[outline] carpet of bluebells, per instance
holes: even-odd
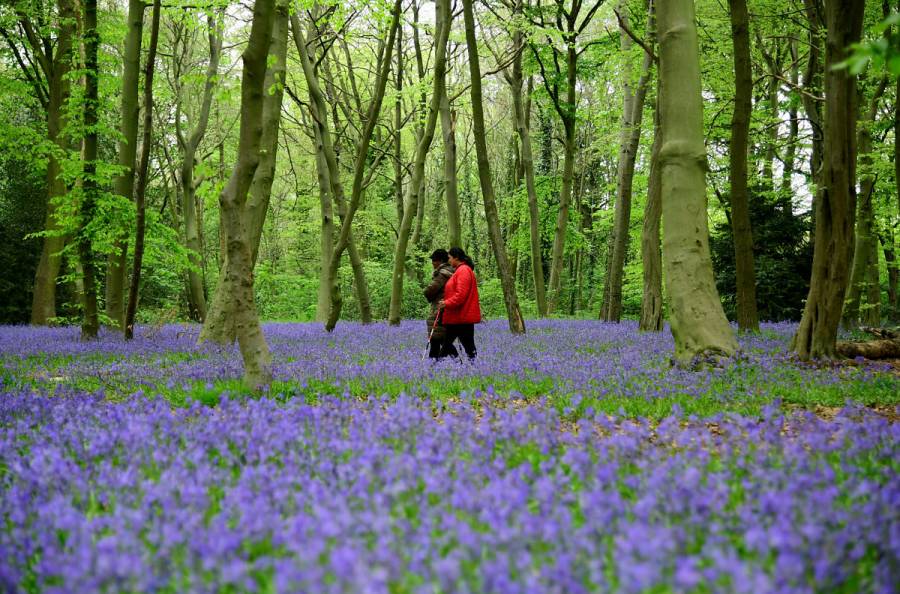
[[[741,338],[742,353],[724,367],[687,371],[670,366],[671,335],[638,333],[634,325],[560,320],[529,323],[528,337],[512,337],[501,322],[484,323],[476,331],[480,357],[473,363],[423,361],[425,324],[408,322],[398,327],[343,324],[331,335],[314,325],[267,324],[276,380],[266,394],[244,390],[237,350],[197,344],[196,326],[143,327],[129,344],[111,332],[91,343],[79,342],[77,329],[0,328],[0,592],[586,593],[591,592],[897,592],[900,575],[900,377],[887,365],[805,366],[786,350],[793,325],[767,324],[760,335]]]

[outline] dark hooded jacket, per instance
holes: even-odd
[[[444,288],[447,282],[453,274],[456,269],[448,263],[443,263],[438,268],[433,271],[432,279],[429,285],[424,289],[423,294],[430,304],[430,311],[427,321],[427,329],[430,334],[438,311],[437,304],[444,296]],[[433,338],[441,340],[444,336],[444,329],[442,325],[438,324],[434,331]]]

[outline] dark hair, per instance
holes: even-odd
[[[448,252],[443,249],[436,249],[430,256],[431,260],[439,262],[444,263],[448,262]]]
[[[458,247],[452,247],[449,251],[449,255],[457,259],[461,260],[474,270],[475,266],[473,261],[465,252],[462,248]]]

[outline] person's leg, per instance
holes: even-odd
[[[458,356],[458,352],[453,344],[454,340],[459,336],[459,325],[451,324],[449,325],[445,325],[445,333],[440,353],[440,357],[449,356],[456,357]]]
[[[469,359],[472,360],[476,358],[477,352],[474,340],[474,324],[459,325],[458,335],[461,343]]]
[[[429,351],[428,356],[433,359],[436,359],[440,357],[441,350],[443,342],[443,338],[433,338],[429,341]]]

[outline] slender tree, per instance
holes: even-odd
[[[100,41],[97,26],[97,7],[96,0],[85,0],[83,7],[83,15],[85,68],[84,72],[85,88],[83,111],[84,128],[83,143],[83,169],[80,223],[78,235],[78,250],[83,279],[83,319],[81,333],[82,339],[92,339],[97,337],[99,325],[94,255],[90,230],[90,224],[93,218],[99,192],[99,186],[96,178],[98,153],[97,114],[99,100],[98,69],[98,50]]]
[[[200,223],[197,213],[196,186],[194,175],[198,151],[208,129],[213,96],[216,87],[223,42],[223,25],[221,15],[210,15],[207,19],[207,33],[209,53],[199,111],[192,130],[183,130],[182,118],[185,89],[182,84],[181,70],[183,66],[177,62],[175,76],[176,112],[175,125],[176,137],[181,156],[179,178],[185,245],[191,265],[187,272],[186,285],[190,318],[199,321],[205,321],[207,314],[207,303],[202,272]]]
[[[133,339],[134,327],[141,276],[144,251],[145,227],[145,200],[151,143],[153,103],[153,80],[158,40],[161,5],[160,0],[154,0],[152,12],[151,34],[144,74],[144,113],[141,157],[137,173],[137,186],[135,192],[136,218],[135,249],[132,275],[124,323],[125,339]]]
[[[482,78],[480,66],[472,0],[463,0],[463,8],[471,81],[472,118],[480,184],[483,196],[485,216],[488,228],[488,232],[501,281],[510,330],[514,334],[524,334],[526,329],[516,295],[515,280],[512,276],[501,231],[499,216],[495,199],[487,150],[481,83]],[[440,0],[446,4],[449,0]]]
[[[135,171],[140,104],[138,103],[141,48],[145,5],[144,0],[128,0],[127,33],[125,40],[123,56],[122,91],[120,100],[121,120],[120,129],[121,137],[118,143],[118,165],[123,169],[115,181],[115,193],[129,201],[134,200],[135,190]],[[114,252],[108,256],[106,279],[106,315],[118,329],[125,329],[125,303],[124,299],[126,280],[128,237],[128,231],[124,230],[116,240]]]
[[[860,39],[865,4],[860,0],[828,0],[825,4],[827,38],[825,61],[825,110],[824,145],[821,184],[816,198],[814,255],[810,288],[800,325],[793,341],[793,350],[803,359],[834,358],[836,354],[836,340],[846,291],[853,245],[856,201],[856,126],[857,104],[855,77],[846,70],[832,67],[845,59],[849,46]]]
[[[759,328],[756,298],[756,283],[753,250],[753,242],[749,208],[747,159],[753,86],[751,68],[749,17],[746,0],[729,0],[732,39],[734,50],[735,98],[731,124],[731,137],[729,147],[730,207],[736,270],[736,291],[738,328],[743,331],[758,332]]]
[[[660,225],[662,210],[661,179],[659,155],[662,142],[662,137],[659,122],[658,104],[654,114],[654,139],[652,143],[647,198],[645,205],[641,239],[643,291],[639,327],[640,331],[661,331],[663,326],[662,269],[660,237]]]
[[[511,6],[512,12],[512,22],[513,60],[510,68],[502,71],[510,88],[513,107],[513,115],[516,132],[518,136],[520,165],[525,182],[529,217],[529,233],[531,252],[532,274],[538,314],[542,317],[547,315],[548,308],[547,304],[540,230],[540,222],[537,192],[535,182],[534,163],[528,110],[526,106],[527,100],[524,94],[523,55],[526,44],[525,31],[520,23],[524,9],[524,0],[514,0]]]
[[[596,0],[589,7],[581,0],[575,0],[570,4],[559,0],[555,0],[554,14],[550,23],[545,19],[545,10],[538,10],[538,20],[535,24],[546,31],[555,26],[563,40],[563,48],[558,47],[552,36],[548,35],[546,46],[552,54],[552,60],[543,59],[541,50],[532,42],[532,52],[540,68],[542,81],[554,107],[563,124],[564,158],[561,189],[551,257],[547,312],[554,313],[558,305],[562,270],[565,265],[564,251],[575,174],[577,105],[577,83],[578,61],[586,48],[578,48],[578,40],[590,24],[604,0]]]
[[[663,255],[676,359],[682,364],[689,364],[696,358],[729,356],[737,350],[736,340],[725,316],[715,285],[709,249],[705,174],[707,166],[704,142],[699,52],[693,0],[666,0],[657,7],[660,67],[660,123],[663,141],[660,150],[663,232]]]
[[[629,246],[632,192],[636,159],[640,142],[642,122],[645,100],[651,76],[653,60],[649,52],[644,51],[641,72],[636,87],[632,90],[632,73],[628,56],[633,44],[628,28],[628,16],[621,15],[620,45],[622,54],[626,56],[626,64],[623,70],[623,104],[616,181],[616,197],[614,221],[608,270],[600,316],[602,320],[619,322],[622,312],[622,289],[625,261]],[[652,34],[654,27],[653,6],[651,2],[648,6],[648,30],[651,34],[650,45],[653,44]]]

